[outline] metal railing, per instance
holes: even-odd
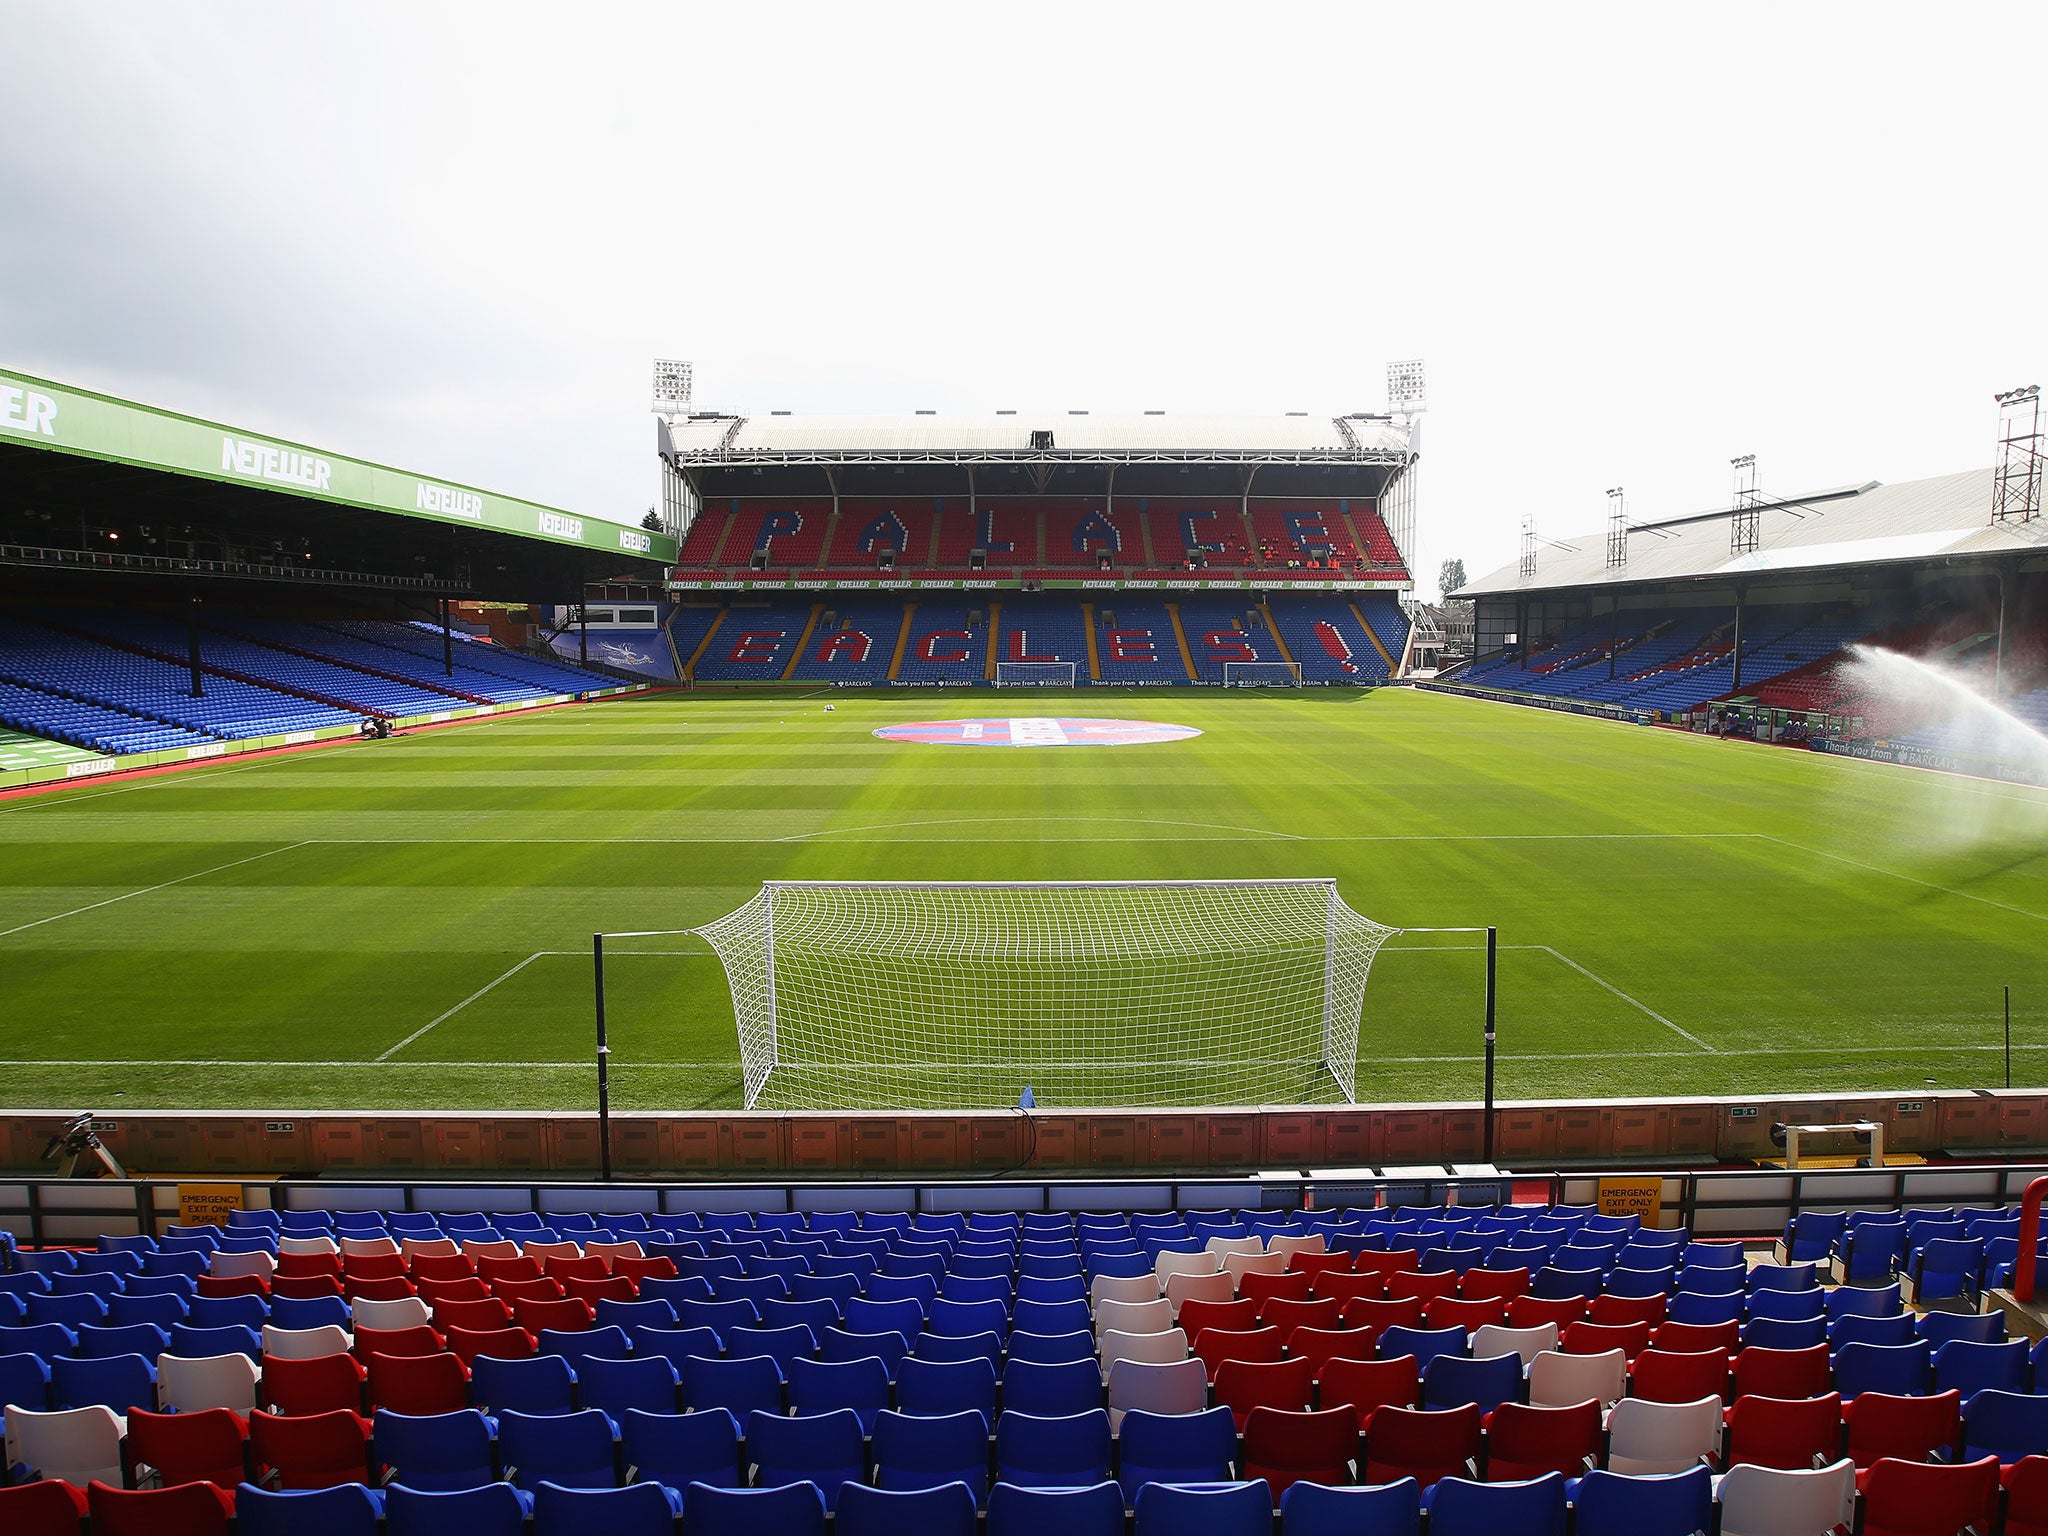
[[[1283,1207],[1392,1204],[1491,1203],[1514,1199],[1596,1204],[1602,1179],[1662,1180],[1664,1221],[1709,1237],[1775,1237],[1800,1211],[1970,1205],[1999,1208],[2020,1203],[2037,1231],[2041,1199],[2048,1196],[2048,1164],[1922,1164],[1871,1169],[1579,1170],[1517,1173],[1483,1166],[1250,1171],[1239,1175],[829,1179],[609,1183],[531,1180],[413,1180],[369,1176],[353,1180],[198,1179],[235,1187],[245,1208],[454,1212],[769,1212],[878,1210],[914,1212],[1149,1210],[1233,1206]],[[178,1218],[180,1180],[102,1180],[23,1177],[0,1180],[0,1225],[31,1245],[88,1243],[100,1235],[155,1235]]]

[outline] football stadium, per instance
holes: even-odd
[[[1927,18],[1870,7],[1593,8],[678,6],[104,4],[0,13],[0,860],[0,1536],[2048,1536],[2048,882],[2048,434],[2034,372],[2048,337],[2026,276],[2040,214],[2023,117],[2042,18],[1999,3]]]
[[[1576,1528],[1706,1530],[1713,1510],[1935,1506],[1968,1514],[2048,1455],[2029,1339],[2048,1079],[2036,858],[2048,834],[2048,676],[2033,395],[2005,403],[1993,469],[1765,498],[1546,540],[1472,585],[1474,658],[1424,669],[1409,599],[1421,461],[1419,417],[755,417],[665,409],[656,419],[662,510],[634,528],[20,374],[0,379],[0,659],[8,1162],[0,1359],[20,1530],[314,1518],[351,1531],[449,1515],[551,1531],[756,1519],[992,1532],[1058,1514],[1144,1531],[1394,1522],[1532,1531]]]

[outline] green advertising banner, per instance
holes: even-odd
[[[577,547],[673,563],[678,543],[672,536],[556,509],[410,473],[0,370],[0,441],[195,476],[444,523],[465,524]]]

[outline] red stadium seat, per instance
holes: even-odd
[[[1283,1354],[1283,1342],[1278,1328],[1262,1327],[1245,1330],[1211,1328],[1204,1328],[1192,1341],[1191,1353],[1204,1362],[1206,1372],[1213,1386],[1222,1362],[1233,1360],[1257,1363],[1279,1361]]]
[[[184,1413],[159,1413],[131,1410],[126,1418],[128,1432],[124,1450],[132,1482],[170,1486],[200,1481],[217,1483],[231,1489],[245,1479],[246,1423],[232,1411],[218,1408]]]
[[[536,1335],[544,1330],[567,1331],[587,1330],[594,1324],[594,1311],[590,1303],[567,1297],[552,1300],[522,1299],[513,1305],[517,1327]]]
[[[468,1372],[462,1360],[450,1351],[402,1356],[372,1353],[367,1363],[367,1388],[370,1405],[406,1415],[426,1415],[460,1411],[468,1406]]]
[[[1508,1302],[1527,1293],[1532,1273],[1525,1267],[1506,1270],[1495,1270],[1476,1267],[1465,1272],[1460,1282],[1460,1294],[1469,1299],[1484,1299],[1496,1297]]]
[[[1377,1272],[1338,1271],[1319,1272],[1312,1279],[1311,1296],[1335,1298],[1343,1305],[1355,1299],[1381,1300],[1385,1295],[1385,1277]]]
[[[1287,1346],[1290,1357],[1306,1359],[1310,1362],[1313,1376],[1319,1377],[1328,1361],[1340,1358],[1371,1360],[1375,1355],[1376,1336],[1371,1330],[1357,1329],[1297,1327],[1288,1338]]]
[[[1360,1456],[1360,1430],[1357,1412],[1348,1405],[1311,1413],[1258,1405],[1242,1424],[1244,1438],[1241,1476],[1248,1480],[1265,1479],[1275,1504],[1296,1481],[1340,1486],[1352,1482],[1351,1464]]]
[[[1525,1480],[1553,1471],[1574,1479],[1597,1465],[1601,1453],[1603,1418],[1600,1402],[1590,1401],[1569,1406],[1545,1407],[1508,1402],[1497,1406],[1488,1418],[1486,1476],[1488,1481]]]
[[[1559,1349],[1567,1354],[1603,1354],[1618,1347],[1630,1361],[1649,1346],[1652,1332],[1649,1324],[1642,1322],[1620,1325],[1607,1325],[1581,1320],[1563,1328]]]
[[[1191,1299],[1183,1302],[1176,1322],[1191,1339],[1205,1329],[1214,1328],[1238,1331],[1248,1330],[1257,1326],[1257,1303],[1248,1297],[1226,1302]]]
[[[1646,1349],[1631,1362],[1631,1397],[1666,1403],[1690,1403],[1709,1396],[1727,1398],[1729,1358],[1718,1350],[1680,1353],[1652,1349]]]
[[[258,1480],[268,1486],[271,1476],[282,1489],[313,1489],[369,1480],[370,1422],[357,1414],[340,1410],[301,1416],[274,1415],[258,1410],[250,1418],[250,1452]]]
[[[453,1301],[437,1301],[432,1305],[431,1322],[436,1329],[445,1333],[450,1329],[459,1328],[471,1331],[491,1330],[509,1327],[513,1324],[513,1309],[504,1302],[492,1296],[477,1300]]]
[[[1740,1396],[1726,1412],[1728,1465],[1746,1463],[1789,1470],[1806,1470],[1838,1460],[1841,1440],[1841,1401],[1837,1393],[1808,1399],[1786,1399],[1758,1396]]]
[[[1814,1398],[1829,1392],[1831,1380],[1830,1353],[1825,1343],[1802,1349],[1777,1349],[1753,1345],[1740,1350],[1734,1361],[1734,1390],[1738,1399],[1749,1394],[1770,1398]]]
[[[485,1329],[450,1328],[446,1334],[447,1350],[466,1366],[471,1366],[479,1355],[508,1359],[524,1359],[536,1354],[536,1343],[532,1334],[516,1326]]]
[[[1375,1411],[1366,1429],[1366,1463],[1361,1481],[1376,1485],[1413,1476],[1425,1489],[1446,1476],[1473,1477],[1481,1449],[1482,1414],[1476,1403],[1445,1410],[1424,1410],[1387,1406]]]
[[[1858,1528],[1862,1536],[1951,1536],[1967,1527],[1986,1534],[1994,1529],[1999,1506],[2000,1462],[1993,1454],[1971,1463],[1945,1465],[1883,1457],[1859,1477],[1864,1516]],[[2008,1536],[2014,1531],[2009,1520]]]
[[[1587,1321],[1606,1326],[1622,1326],[1639,1323],[1655,1328],[1664,1322],[1668,1299],[1662,1295],[1642,1297],[1623,1297],[1604,1293],[1591,1299],[1587,1314]]]
[[[349,1354],[339,1354],[306,1358],[284,1358],[266,1355],[262,1358],[257,1401],[277,1415],[296,1417],[323,1414],[338,1410],[357,1412],[363,1408],[364,1365]]]
[[[521,1254],[515,1257],[479,1257],[476,1262],[476,1272],[479,1278],[494,1286],[501,1281],[519,1282],[540,1280],[544,1275],[540,1265],[532,1256]]]
[[[1651,1347],[1668,1352],[1683,1353],[1717,1350],[1732,1356],[1739,1348],[1740,1322],[1731,1320],[1714,1324],[1691,1324],[1672,1320],[1659,1325],[1652,1335]]]
[[[1333,1329],[1339,1325],[1341,1306],[1334,1298],[1310,1299],[1275,1298],[1261,1303],[1257,1322],[1280,1328],[1285,1345],[1291,1350],[1291,1341],[1295,1331],[1302,1328]]]
[[[370,1355],[377,1353],[393,1356],[411,1356],[439,1353],[446,1347],[444,1338],[428,1325],[392,1329],[357,1328],[354,1332],[351,1353],[367,1365]]]
[[[1457,1293],[1459,1277],[1455,1271],[1413,1271],[1398,1271],[1387,1277],[1387,1295],[1389,1299],[1415,1298],[1427,1301],[1438,1297],[1453,1296]]]
[[[1411,1297],[1398,1300],[1373,1300],[1361,1297],[1345,1304],[1339,1317],[1343,1327],[1370,1331],[1375,1339],[1387,1328],[1396,1326],[1411,1327],[1421,1326],[1423,1305],[1420,1299]]]
[[[1307,1271],[1290,1269],[1276,1273],[1247,1271],[1236,1286],[1239,1298],[1261,1303],[1271,1299],[1306,1300],[1310,1294],[1314,1276]]]
[[[0,1529],[12,1536],[80,1536],[88,1505],[86,1492],[60,1480],[43,1479],[9,1486],[0,1486]]]
[[[234,1511],[234,1492],[207,1482],[193,1482],[152,1490],[124,1490],[94,1480],[87,1488],[88,1506],[93,1536],[228,1536]]]
[[[1956,1389],[1923,1398],[1866,1391],[1843,1403],[1842,1415],[1847,1427],[1846,1453],[1859,1468],[1866,1468],[1885,1456],[1907,1460],[1928,1460],[1938,1452],[1953,1455],[1958,1448],[1961,1424],[1961,1393]]]
[[[1441,1296],[1428,1302],[1424,1309],[1425,1325],[1430,1328],[1462,1327],[1469,1335],[1488,1325],[1504,1323],[1507,1303],[1501,1298],[1463,1298],[1452,1296]]]
[[[1369,1430],[1372,1413],[1383,1407],[1413,1407],[1419,1399],[1419,1363],[1413,1354],[1389,1360],[1361,1360],[1343,1356],[1330,1358],[1318,1376],[1317,1404],[1323,1409],[1347,1405],[1353,1407]]]
[[[1518,1329],[1538,1327],[1551,1322],[1561,1330],[1586,1317],[1588,1305],[1584,1297],[1544,1298],[1522,1295],[1513,1298],[1509,1303],[1507,1326]]]
[[[1297,1412],[1309,1410],[1314,1384],[1312,1363],[1305,1359],[1261,1361],[1228,1358],[1219,1362],[1212,1373],[1213,1399],[1218,1406],[1229,1407],[1241,1433],[1254,1408],[1269,1408]]]

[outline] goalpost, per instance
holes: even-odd
[[[1140,882],[768,882],[743,906],[698,930],[722,963],[732,995],[748,1109],[993,1108],[1016,1104],[1026,1086],[1042,1101],[1071,1106],[1355,1102],[1359,1020],[1372,959],[1395,929],[1367,919],[1344,904],[1333,878]]]
[[[1223,664],[1224,673],[1223,682],[1226,687],[1255,687],[1302,686],[1300,663],[1273,661],[1241,662],[1230,661]]]
[[[1076,665],[1073,661],[1028,662],[997,661],[994,683],[996,687],[1074,687],[1076,679]]]

